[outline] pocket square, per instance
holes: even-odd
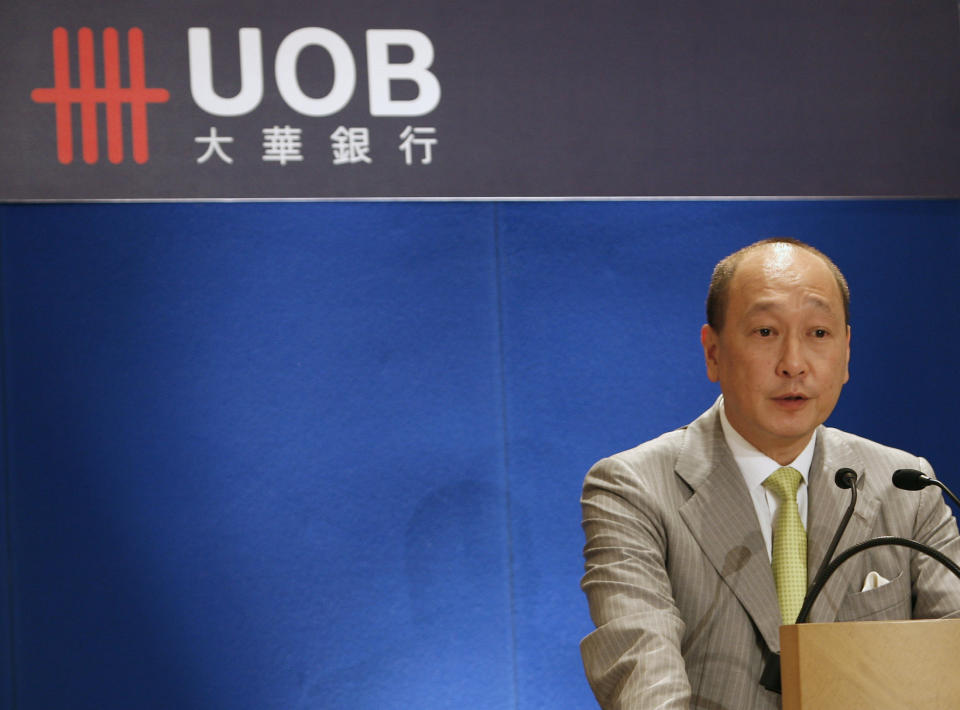
[[[861,591],[864,592],[873,590],[889,583],[890,580],[885,578],[875,571],[871,571],[865,578]]]

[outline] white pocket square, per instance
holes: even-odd
[[[875,571],[871,571],[865,578],[861,591],[864,592],[873,590],[889,583],[890,580],[885,578]]]

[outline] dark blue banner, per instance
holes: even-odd
[[[436,0],[320,4],[298,0],[218,2],[76,2],[6,3],[0,28],[3,96],[0,114],[7,138],[0,156],[0,200],[287,198],[436,198],[656,196],[960,196],[960,24],[953,0],[860,0],[804,3],[751,0],[729,3],[677,2],[521,2],[453,3]]]

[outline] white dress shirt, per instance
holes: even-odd
[[[729,422],[722,404],[720,409],[722,430],[750,493],[769,556],[772,560],[772,544],[773,522],[780,503],[778,497],[763,486],[764,480],[782,466],[758,450],[738,433]],[[800,454],[791,463],[785,464],[799,471],[802,478],[797,494],[797,500],[801,519],[805,529],[807,524],[808,494],[807,480],[815,446],[816,435],[814,435]]]

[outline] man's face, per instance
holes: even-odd
[[[789,463],[802,451],[816,427],[827,419],[835,406],[843,384],[849,379],[849,328],[845,323],[841,292],[827,265],[817,256],[792,245],[774,244],[762,246],[743,257],[732,278],[723,328],[719,333],[706,324],[701,333],[709,380],[719,382],[724,396],[725,412],[732,426],[750,443],[781,464]]]

